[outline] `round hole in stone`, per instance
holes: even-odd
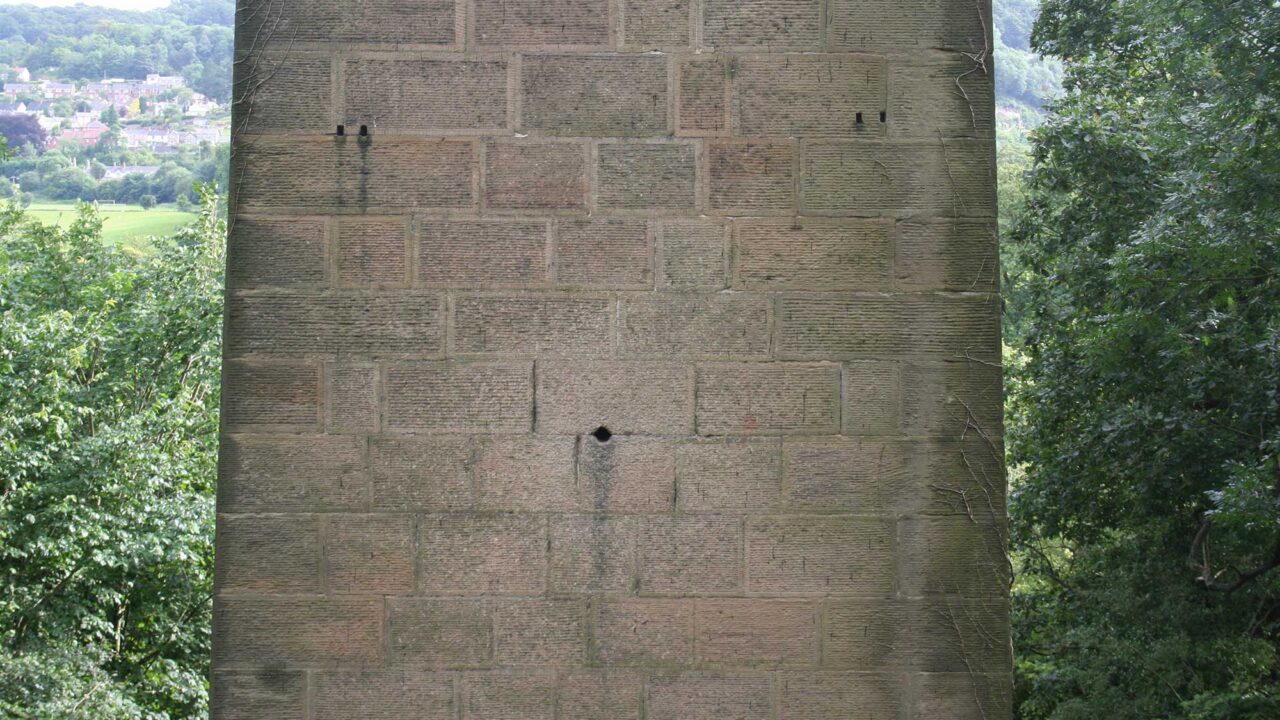
[[[362,137],[366,137],[369,135],[368,126],[366,125],[361,125],[359,128],[359,135]]]
[[[596,440],[602,443],[609,441],[612,436],[611,432],[606,426],[601,426],[591,433],[591,434]]]

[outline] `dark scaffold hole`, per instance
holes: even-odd
[[[367,137],[369,134],[367,125],[361,125],[359,129],[359,136],[363,137]]]
[[[611,432],[607,427],[601,426],[591,433],[591,434],[596,440],[602,443],[607,442],[612,436]]]
[[[345,129],[344,125],[338,125],[336,128],[336,136],[345,136]]]
[[[864,124],[863,113],[857,112],[855,116],[855,122],[858,126]]]
[[[887,120],[887,112],[882,110],[879,114],[879,119],[881,123],[885,123]]]

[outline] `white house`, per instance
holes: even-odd
[[[193,99],[188,105],[185,111],[186,116],[191,117],[202,117],[210,114],[214,112],[218,109],[218,104],[201,96],[197,99]]]
[[[19,94],[40,94],[42,83],[38,82],[16,82],[12,83],[8,82],[4,83],[3,88],[3,93],[7,95],[15,96]]]
[[[70,97],[76,95],[76,89],[73,83],[56,82],[55,81],[45,82],[43,88],[43,97],[48,98],[55,98]]]
[[[158,170],[160,166],[148,165],[113,165],[106,167],[103,179],[119,179],[131,174],[141,174],[145,176],[150,176],[155,174]]]

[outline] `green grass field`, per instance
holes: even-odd
[[[98,207],[103,219],[103,239],[135,251],[144,251],[149,244],[148,238],[155,236],[165,236],[194,219],[196,214],[181,211],[169,206],[163,206],[145,210],[135,205],[116,205],[103,204]],[[64,227],[76,217],[76,207],[74,203],[35,202],[25,209],[28,215],[46,224],[54,223]]]

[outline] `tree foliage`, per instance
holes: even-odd
[[[152,195],[160,203],[176,202],[180,197],[194,203],[197,197],[192,185],[197,182],[212,183],[225,192],[228,180],[229,144],[223,143],[213,146],[205,143],[182,153],[156,156],[146,151],[124,150],[119,152],[63,147],[38,155],[27,146],[8,159],[0,155],[0,178],[18,177],[23,191],[54,200],[74,200],[140,203],[144,195]],[[149,176],[133,172],[123,178],[103,179],[108,164],[158,165],[156,171]]]
[[[1035,33],[1036,48],[1068,61],[1064,94],[1033,138],[1034,157],[1024,213],[1011,241],[1027,282],[1017,297],[1026,323],[1010,406],[1010,460],[1024,472],[1011,503],[1013,532],[1023,564],[1015,605],[1021,718],[1054,720],[1151,718],[1244,719],[1280,717],[1280,297],[1280,4],[1245,0],[1047,0]]]
[[[87,206],[66,230],[26,220],[16,207],[0,212],[0,716],[8,718],[197,718],[205,713],[212,567],[213,492],[216,443],[224,229],[208,194],[200,220],[153,254],[136,258],[101,241],[101,223]]]
[[[1032,25],[1036,17],[1040,0],[996,0],[992,3],[994,38],[994,53],[997,70],[995,80],[997,97],[1002,105],[1018,104],[1038,109],[1045,100],[1055,95],[1060,87],[1062,68],[1058,60],[1043,58],[1031,50],[1030,43]]]
[[[44,151],[47,141],[47,133],[40,125],[38,119],[34,114],[18,113],[0,114],[0,137],[5,138],[7,148],[19,148],[30,145],[35,151]]]

